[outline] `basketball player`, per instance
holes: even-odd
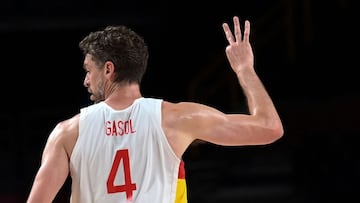
[[[176,201],[180,167],[183,153],[197,139],[225,146],[262,145],[272,143],[283,136],[282,122],[272,101],[255,70],[253,53],[250,41],[250,21],[245,21],[243,34],[240,28],[239,19],[236,15],[233,19],[234,25],[233,33],[228,24],[224,23],[223,28],[228,44],[226,53],[230,66],[237,77],[248,103],[249,114],[235,113],[227,114],[207,105],[191,102],[172,103],[159,98],[151,98],[143,97],[140,91],[141,80],[146,70],[148,57],[148,48],[143,38],[132,30],[124,26],[109,26],[103,30],[92,32],[81,41],[79,45],[84,54],[84,69],[86,73],[84,83],[90,94],[90,100],[97,102],[81,109],[79,114],[59,123],[50,134],[43,152],[41,165],[36,175],[27,203],[51,203],[70,174],[72,182],[70,203],[142,203],[146,202],[161,203],[172,203]]]

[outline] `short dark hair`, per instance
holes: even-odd
[[[149,54],[147,45],[142,37],[131,29],[123,25],[119,25],[115,26],[108,26],[104,29],[90,33],[79,42],[79,47],[85,56],[87,54],[91,55],[98,66],[102,66],[107,61],[113,62],[115,69],[115,81],[121,83],[136,83],[140,84],[147,67]]]

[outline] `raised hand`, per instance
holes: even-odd
[[[232,68],[237,74],[241,71],[249,69],[254,69],[254,60],[253,53],[251,45],[249,41],[250,31],[250,23],[247,19],[245,22],[244,31],[243,37],[241,30],[238,16],[233,16],[234,30],[234,35],[232,32],[228,24],[223,22],[223,28],[224,32],[229,44],[226,48],[226,54],[229,62]]]

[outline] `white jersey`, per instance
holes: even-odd
[[[139,98],[128,108],[121,110],[114,110],[104,102],[101,102],[81,109],[80,113],[79,130],[79,135],[70,159],[70,171],[72,179],[72,186],[71,203],[144,203],[148,202],[159,203],[173,203],[175,200],[180,160],[174,153],[167,140],[161,126],[161,108],[162,100],[150,98]]]

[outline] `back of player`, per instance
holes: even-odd
[[[175,202],[177,194],[180,163],[181,161],[173,152],[165,136],[161,127],[161,106],[162,100],[158,99],[144,98],[138,98],[132,105],[125,109],[121,110],[115,110],[103,102],[81,109],[79,125],[79,136],[71,156],[70,164],[70,168],[72,179],[72,191],[71,202],[76,203],[104,203],[118,203],[127,202],[138,203],[149,202],[164,203]]]

